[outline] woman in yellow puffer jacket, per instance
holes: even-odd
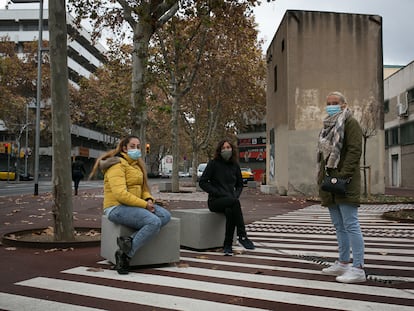
[[[169,211],[154,203],[154,199],[151,195],[149,188],[146,174],[145,165],[141,157],[140,139],[135,136],[128,136],[120,141],[116,149],[110,151],[98,158],[91,173],[90,177],[94,176],[99,168],[104,174],[104,213],[110,221],[133,228],[137,230],[130,236],[122,236],[117,238],[117,243],[119,247],[115,254],[116,262],[115,268],[119,274],[127,274],[129,269],[129,260],[134,256],[135,252],[159,232],[161,227],[169,222],[171,215]]]

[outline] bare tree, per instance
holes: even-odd
[[[380,105],[372,100],[364,106],[359,120],[362,131],[363,141],[363,166],[364,192],[364,196],[367,196],[368,192],[367,190],[368,186],[367,179],[367,174],[366,172],[369,167],[367,164],[366,154],[367,150],[367,142],[370,137],[376,136],[378,127],[380,110]]]
[[[147,118],[147,107],[146,103],[148,70],[147,66],[149,45],[151,39],[155,31],[163,26],[178,10],[178,0],[167,0],[135,1],[119,0],[115,1],[111,0],[69,0],[80,24],[82,18],[89,18],[94,23],[94,34],[97,36],[102,34],[104,28],[109,28],[120,35],[121,42],[127,34],[132,31],[132,40],[133,44],[132,55],[132,77],[131,98],[132,114],[135,118],[131,118],[131,129],[132,133],[139,136],[143,145],[145,146]]]

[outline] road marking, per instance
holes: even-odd
[[[0,293],[0,308],[4,310],[15,311],[43,311],[48,310],[71,311],[102,311],[105,309],[100,309],[92,308],[71,304],[63,303],[47,300],[5,293]]]
[[[67,293],[117,301],[132,303],[162,308],[167,308],[175,310],[192,311],[209,311],[213,310],[228,311],[244,311],[265,310],[260,308],[247,307],[216,302],[163,294],[118,288],[109,286],[96,285],[73,281],[62,280],[43,277],[38,277],[17,283],[15,284],[18,285],[57,291]],[[116,271],[112,271],[112,279],[119,279],[132,281],[137,277],[137,273],[131,273],[123,276],[119,276]],[[183,280],[176,279],[177,284]],[[144,277],[140,273],[139,278]],[[163,286],[169,286],[165,284],[159,284]],[[234,292],[230,294],[234,297]],[[134,280],[138,282],[143,280]],[[404,311],[404,309],[399,310]]]
[[[158,268],[155,270],[165,271],[226,279],[236,280],[241,281],[254,282],[279,286],[287,286],[314,289],[317,290],[327,290],[352,293],[358,292],[360,294],[391,297],[405,299],[414,299],[414,295],[405,291],[406,290],[351,284],[345,284],[333,282],[301,279],[290,277],[283,277],[228,271],[216,269],[209,269],[193,267],[186,267],[182,268],[174,267],[167,267],[165,268]],[[231,285],[223,285],[219,283],[190,280],[174,277],[134,273],[133,282],[156,285],[163,285],[188,289],[200,288],[204,291],[218,292],[222,293],[239,293],[247,288],[238,289],[239,286],[232,292]],[[64,273],[86,276],[121,280],[125,280],[125,278],[116,274],[113,270],[105,270],[98,272],[94,272],[88,267],[79,267],[62,271]],[[252,290],[253,292],[250,298],[259,297],[264,290]],[[247,290],[242,296],[249,298]],[[263,299],[269,299],[269,297],[263,297]]]
[[[228,285],[169,277],[163,277],[138,273],[131,273],[127,275],[119,275],[114,271],[107,270],[112,279],[147,284],[188,289],[234,296],[250,298],[275,302],[306,306],[332,308],[330,309],[356,311],[354,310],[367,311],[378,310],[395,311],[412,311],[412,307],[385,303],[380,303],[369,301],[346,299],[288,292],[245,287],[232,285]],[[168,295],[163,295],[146,292],[123,289],[107,286],[86,284],[78,282],[38,277],[29,280],[16,283],[18,285],[47,289],[51,288],[55,291],[81,295],[86,295],[87,292],[89,297],[104,298],[111,297],[113,300],[181,310],[202,310],[209,311],[213,308],[217,308],[217,310],[252,310],[251,308],[245,309],[241,306],[231,305]],[[99,277],[101,273],[96,273],[93,277]]]
[[[374,282],[355,284],[344,284],[335,282],[335,277],[323,276],[317,268],[337,258],[336,239],[332,228],[328,230],[323,226],[314,226],[321,221],[314,216],[320,213],[321,207],[303,208],[296,218],[287,220],[285,216],[278,216],[246,226],[250,237],[258,247],[251,252],[235,245],[236,255],[232,257],[224,257],[221,253],[212,251],[198,252],[185,249],[181,250],[181,263],[188,263],[174,267],[145,268],[142,272],[138,269],[127,275],[119,275],[115,270],[78,267],[65,270],[55,279],[42,276],[16,283],[20,286],[27,286],[53,292],[60,292],[63,300],[72,301],[73,295],[86,296],[98,299],[111,299],[116,301],[167,309],[199,311],[210,310],[230,311],[237,310],[264,310],[262,308],[277,310],[285,308],[281,304],[290,304],[291,308],[305,310],[310,307],[340,310],[365,311],[400,311],[413,310],[414,302],[414,292],[412,288],[414,265],[412,265],[414,255],[412,233],[400,229],[407,226],[396,226],[391,222],[376,221],[380,213],[390,209],[382,206],[372,210],[360,209],[362,224],[369,235],[364,237],[367,263],[366,268],[378,269],[381,274],[396,274],[397,276],[384,276],[369,274],[371,280],[376,278],[393,281],[400,284],[394,287],[392,282],[387,286]],[[29,302],[24,303],[28,311],[32,310]],[[117,288],[112,284],[122,284],[122,288]],[[110,285],[94,285],[96,283]]]

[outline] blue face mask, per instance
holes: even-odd
[[[128,156],[133,160],[136,160],[141,157],[141,150],[139,149],[131,149],[127,151]]]
[[[327,105],[326,107],[326,111],[329,116],[332,116],[336,114],[341,111],[341,109],[340,105]]]

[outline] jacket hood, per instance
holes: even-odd
[[[99,169],[103,171],[107,170],[108,169],[112,166],[116,164],[121,162],[121,159],[117,156],[113,156],[115,157],[108,157],[110,158],[100,160],[99,165]]]

